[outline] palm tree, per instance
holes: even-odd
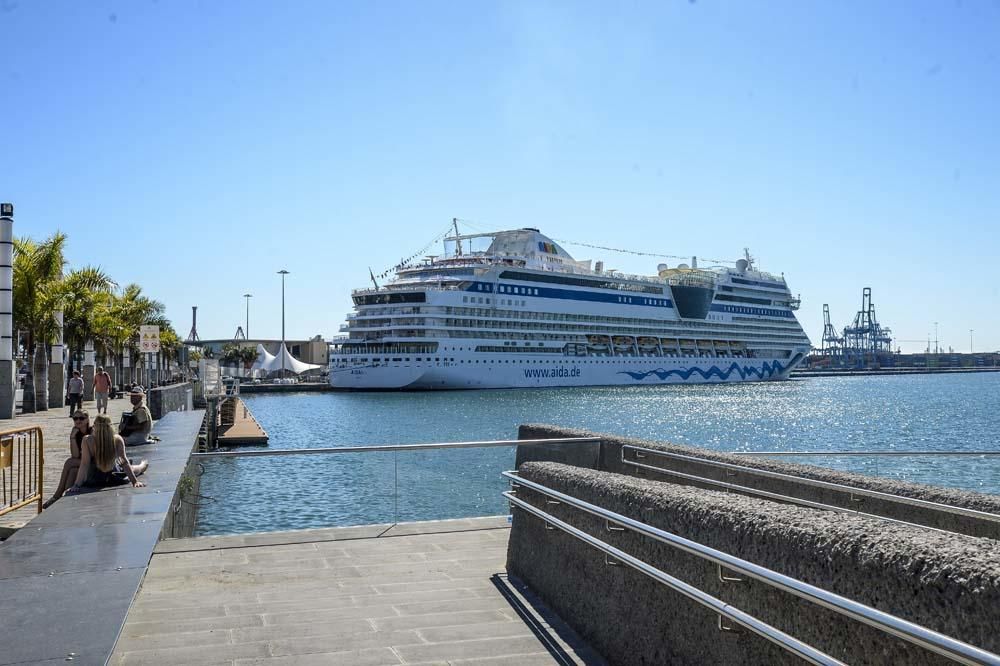
[[[160,342],[161,354],[164,360],[165,365],[169,372],[171,362],[177,359],[182,345],[180,338],[168,320],[166,328],[161,328],[160,335]]]
[[[134,371],[139,359],[138,337],[140,325],[151,324],[155,325],[165,321],[168,327],[169,323],[163,315],[165,308],[163,304],[142,294],[142,288],[136,284],[129,284],[122,290],[121,294],[116,296],[110,311],[116,322],[121,328],[118,332],[115,342],[118,346],[115,351],[123,356],[124,350],[128,349],[133,360],[130,370],[131,375]],[[124,382],[131,381],[134,377],[123,377]]]
[[[69,366],[67,370],[67,376],[71,375],[77,355],[84,347],[87,341],[97,339],[100,324],[103,316],[106,297],[116,287],[116,283],[98,267],[88,266],[72,270],[64,279],[64,314],[65,340],[69,354]]]
[[[51,343],[57,334],[57,323],[53,314],[61,308],[65,297],[62,281],[65,262],[63,252],[67,236],[57,231],[51,237],[40,243],[27,238],[14,239],[13,290],[14,326],[27,332],[26,352],[33,357],[33,371],[31,364],[26,375],[22,403],[22,413],[28,413],[48,409],[48,362],[47,345]]]

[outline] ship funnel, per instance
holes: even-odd
[[[594,271],[596,273],[603,273],[604,267],[604,262],[599,260],[595,262]]]
[[[697,262],[697,257],[693,255],[691,264],[691,268],[695,269],[698,267]]]

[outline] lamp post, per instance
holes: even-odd
[[[934,322],[935,330],[935,354],[939,354],[938,333],[938,322]]]
[[[283,269],[278,271],[282,279],[282,319],[281,342],[281,349],[278,351],[281,356],[281,379],[284,380],[285,368],[285,276],[290,272]]]
[[[250,341],[249,334],[249,300],[253,295],[249,293],[245,293],[243,296],[246,300],[246,325],[244,333],[248,342]]]
[[[974,329],[970,329],[969,331],[970,335],[970,354],[974,353],[973,341],[973,337]]]

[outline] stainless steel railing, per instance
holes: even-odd
[[[852,497],[867,497],[952,514],[965,516],[992,522],[1000,522],[1000,515],[968,508],[940,503],[889,493],[783,473],[670,452],[629,445],[624,445],[622,449],[623,459],[626,450],[634,451],[638,457],[652,455],[692,463],[707,465],[726,470],[790,482],[849,494]]]
[[[890,518],[879,514],[864,512],[858,509],[838,506],[774,492],[759,489],[730,482],[718,480],[647,464],[627,459],[623,448],[621,459],[622,464],[639,469],[677,478],[699,484],[721,489],[727,492],[733,492],[773,500],[778,502],[791,504],[828,511],[851,514],[939,531],[951,531],[933,528],[917,523]]]
[[[872,450],[870,451],[740,451],[728,452],[735,455],[775,457],[819,456],[826,457],[851,456],[874,457],[888,456],[903,457],[964,457],[968,456],[975,457],[1000,457],[1000,451],[898,451]]]
[[[627,565],[714,610],[723,616],[791,652],[815,664],[840,664],[837,660],[737,609],[596,538],[515,496],[516,489],[524,487],[550,498],[548,502],[561,503],[605,520],[609,532],[613,524],[711,562],[722,569],[742,574],[775,588],[963,664],[1000,666],[1000,656],[804,582],[595,505],[521,477],[515,472],[502,472],[513,484],[512,490],[503,494],[512,504],[531,513],[553,528],[562,530]]]
[[[598,437],[571,437],[524,440],[495,440],[460,442],[353,446],[303,449],[255,449],[203,452],[191,454],[195,458],[279,456],[339,454],[370,452],[379,452],[477,448],[505,447],[525,445],[600,443],[602,439]]]

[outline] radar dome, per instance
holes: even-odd
[[[739,259],[736,263],[736,270],[742,273],[746,271],[749,265],[747,259]]]
[[[660,272],[667,270],[669,268],[667,264],[661,263],[657,265],[657,271]]]
[[[679,264],[677,268],[680,269],[687,269],[690,267],[686,264],[682,263],[680,264]]]

